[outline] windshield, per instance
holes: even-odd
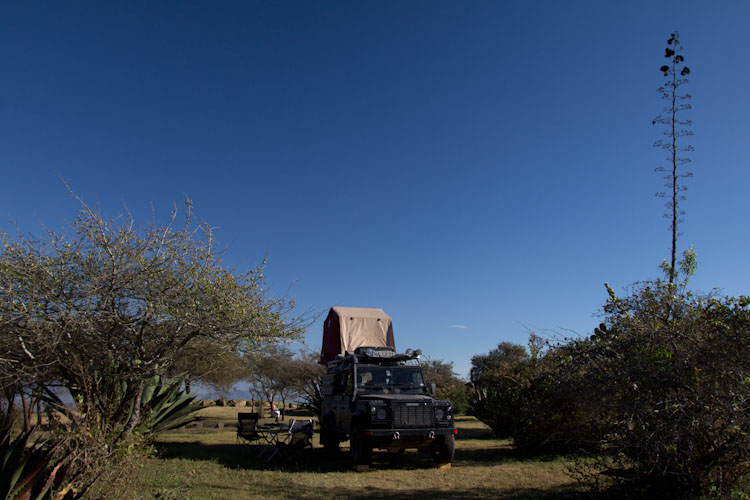
[[[391,387],[404,389],[415,388],[421,388],[425,386],[421,370],[419,367],[396,366],[372,366],[360,365],[357,370],[357,386],[362,388]]]

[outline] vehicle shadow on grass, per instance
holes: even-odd
[[[181,458],[193,460],[203,460],[216,461],[222,465],[235,466],[240,460],[244,460],[245,456],[252,450],[256,457],[259,452],[260,448],[255,446],[251,446],[244,444],[206,444],[198,441],[173,443],[171,442],[156,442],[154,445],[160,458],[167,460]]]
[[[458,431],[458,439],[473,440],[492,440],[496,439],[493,434],[491,430],[486,428],[478,428],[474,427],[468,428],[457,425]]]
[[[156,443],[155,445],[160,457],[164,459],[184,459],[213,461],[230,468],[240,468],[250,470],[277,470],[315,472],[343,472],[352,470],[352,462],[347,448],[342,448],[338,453],[328,454],[322,448],[306,449],[296,454],[292,460],[287,460],[282,454],[267,462],[272,450],[265,450],[263,455],[259,456],[263,448],[259,445],[247,444],[207,444],[196,441],[177,443]],[[532,457],[520,458],[511,447],[478,448],[464,449],[459,446],[456,450],[453,467],[470,466],[492,466],[510,462],[527,461],[543,462],[548,461],[558,461],[561,457]],[[437,467],[429,453],[418,453],[412,450],[402,454],[390,454],[383,451],[373,451],[371,469],[407,470],[430,469]]]
[[[468,449],[457,446],[455,454],[455,462],[464,463],[468,465],[491,465],[500,464],[506,462],[515,462],[519,463],[528,462],[553,462],[568,461],[572,459],[571,457],[558,455],[532,455],[520,453],[508,444],[501,447],[473,448]]]
[[[469,500],[491,499],[508,500],[604,500],[606,495],[589,492],[577,485],[569,485],[551,488],[508,488],[507,484],[486,483],[478,487],[460,487],[455,490],[438,489],[413,491],[413,484],[395,485],[388,488],[360,488],[344,485],[322,490],[306,486],[292,494],[287,488],[273,484],[264,484],[264,494],[271,498],[298,498],[306,500],[329,500],[333,498],[345,498],[363,500],[377,500],[402,499],[410,494],[418,494],[421,500],[441,500],[446,499]],[[162,459],[183,459],[211,461],[232,469],[259,470],[274,470],[283,472],[331,473],[352,471],[352,466],[349,453],[345,447],[338,453],[330,455],[321,448],[305,450],[298,461],[290,462],[280,459],[266,463],[267,454],[259,459],[260,446],[244,444],[204,444],[196,441],[184,443],[158,443],[157,448]],[[429,454],[410,452],[395,455],[376,450],[372,458],[371,470],[408,471],[430,470],[436,467]],[[457,450],[452,473],[460,474],[461,467],[490,466],[519,460],[511,448]]]
[[[456,446],[454,462],[469,465],[494,465],[506,462],[519,460],[517,456],[512,448],[508,447],[499,448],[495,447],[481,448],[475,448],[467,449]]]
[[[456,491],[448,491],[444,489],[428,490],[421,490],[416,492],[422,500],[430,500],[454,499],[459,500],[482,500],[486,499],[507,500],[603,500],[602,496],[597,496],[574,487],[561,487],[548,489],[526,488],[502,489],[489,485],[478,488],[466,488]],[[348,498],[360,500],[395,500],[404,498],[404,491],[373,491],[365,493],[352,489],[341,488],[342,492],[334,491],[332,498]],[[323,499],[332,497],[319,497]]]
[[[263,446],[248,444],[208,444],[195,441],[176,443],[154,443],[161,459],[184,459],[213,461],[230,468],[241,468],[251,470],[269,470],[267,469],[326,473],[331,472],[343,472],[352,470],[352,464],[348,449],[344,448],[337,453],[328,454],[322,448],[306,449],[299,452],[290,460],[281,455],[268,462],[268,458],[272,450],[267,450],[260,456]],[[431,456],[425,453],[408,452],[403,454],[390,454],[380,451],[374,451],[372,459],[372,469],[386,468],[395,470],[436,468]]]
[[[389,488],[359,487],[354,486],[350,487],[344,486],[320,488],[299,488],[291,490],[287,487],[266,484],[263,490],[263,495],[272,498],[296,498],[306,500],[329,500],[333,498],[345,498],[355,500],[402,500],[410,496],[418,495],[421,500],[483,500],[487,499],[506,500],[605,500],[605,495],[585,491],[575,486],[565,486],[545,489],[533,488],[504,488],[489,484],[480,487],[464,488],[452,490],[440,489],[421,489],[417,491],[408,485],[400,486],[396,484]]]
[[[154,443],[160,458],[168,460],[175,459],[205,460],[215,462],[230,468],[238,468],[252,470],[282,470],[316,472],[332,472],[343,471],[351,469],[348,453],[341,453],[331,456],[327,455],[322,448],[306,449],[295,454],[294,460],[287,460],[284,455],[275,456],[269,463],[268,458],[274,449],[263,450],[263,446],[251,444],[207,444],[197,441],[176,443]]]

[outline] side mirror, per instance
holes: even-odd
[[[434,397],[436,393],[436,385],[435,383],[431,383],[430,386],[431,395]]]

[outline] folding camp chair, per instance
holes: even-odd
[[[277,455],[284,457],[290,463],[302,458],[302,453],[306,447],[312,449],[313,423],[312,419],[304,420],[291,419],[289,425],[289,429],[285,439],[276,443],[276,448],[266,461],[269,462]]]
[[[242,412],[237,414],[237,441],[240,442],[244,441],[249,443],[263,440],[263,436],[257,432],[257,424],[259,417],[259,413],[252,413]]]

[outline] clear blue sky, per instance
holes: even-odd
[[[657,265],[669,253],[669,236],[655,168],[665,155],[651,146],[662,131],[650,124],[663,106],[655,90],[663,80],[658,70],[669,31],[679,28],[691,74],[695,149],[680,248],[695,244],[701,261],[694,288],[720,287],[727,294],[747,293],[750,273],[748,134],[750,105],[750,2],[453,1],[287,2],[146,2],[0,2],[0,226],[16,221],[27,231],[38,231],[39,221],[56,228],[75,215],[76,206],[56,177],[65,177],[82,197],[116,215],[124,201],[138,218],[149,219],[151,202],[162,217],[187,194],[199,215],[218,228],[219,239],[229,247],[225,262],[244,270],[270,255],[266,276],[280,295],[290,289],[301,310],[323,311],[334,305],[381,307],[393,317],[398,348],[419,347],[432,358],[449,360],[465,376],[472,354],[486,352],[500,341],[526,342],[528,329],[588,332],[599,322],[595,315],[605,300],[605,280],[619,290],[634,281],[658,277]],[[318,350],[322,329],[319,321],[307,336],[308,345]]]

